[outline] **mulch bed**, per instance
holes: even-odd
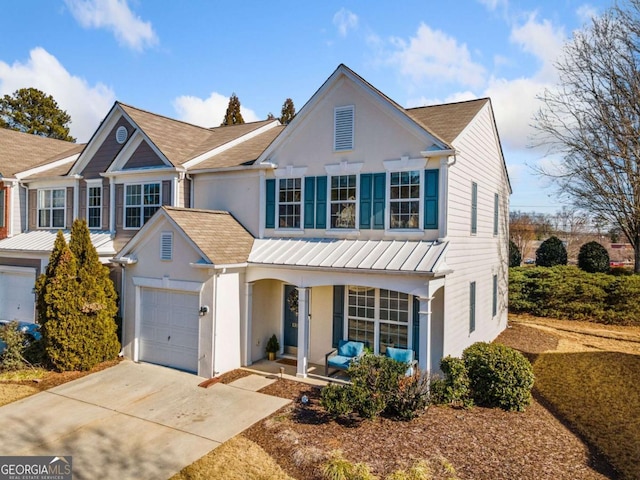
[[[317,387],[282,379],[263,389],[263,393],[291,399],[295,402],[248,429],[243,435],[260,445],[293,477],[301,479],[320,479],[319,468],[332,450],[340,449],[351,462],[366,462],[377,476],[383,477],[400,468],[407,468],[417,460],[445,457],[455,468],[458,478],[479,480],[518,479],[524,480],[561,479],[595,479],[616,478],[609,466],[602,460],[592,455],[586,445],[536,400],[524,413],[507,412],[497,409],[476,408],[465,410],[439,406],[431,406],[419,418],[406,422],[382,418],[371,421],[336,422],[327,417],[319,404],[320,391]],[[520,349],[530,356],[555,347],[558,338],[552,334],[521,325],[515,325],[504,332],[498,341]],[[304,394],[310,400],[306,406],[300,402]]]

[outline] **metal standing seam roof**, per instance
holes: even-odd
[[[20,234],[0,241],[0,252],[14,251],[40,253],[48,253],[52,251],[57,234],[57,230],[36,230]],[[99,255],[111,255],[115,254],[111,232],[105,231],[90,231],[90,238]],[[70,239],[70,230],[63,230],[64,237],[68,243]]]
[[[270,238],[268,239],[255,239],[249,258],[249,264],[260,265],[275,265],[297,267],[311,267],[393,272],[435,273],[438,264],[448,246],[448,242],[426,241],[378,240],[322,239],[286,239]]]

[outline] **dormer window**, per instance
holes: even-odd
[[[126,185],[125,196],[125,228],[133,229],[142,227],[161,206],[161,192],[160,183],[150,183],[146,184],[132,184]]]
[[[337,107],[334,109],[334,151],[343,151],[352,150],[354,147],[354,105]]]
[[[66,189],[61,187],[60,189],[44,189],[38,190],[38,228],[65,228],[65,211]]]

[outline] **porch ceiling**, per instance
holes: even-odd
[[[256,265],[273,265],[297,267],[309,267],[372,271],[436,273],[448,246],[448,242],[424,241],[321,239],[255,239],[248,263]]]

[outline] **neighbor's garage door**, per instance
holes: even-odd
[[[5,320],[15,320],[34,323],[35,319],[35,299],[34,290],[36,273],[34,268],[24,267],[10,267],[0,266],[0,319]]]
[[[141,288],[141,312],[140,347],[139,360],[154,363],[192,372],[198,372],[199,295],[190,293],[150,288]]]

